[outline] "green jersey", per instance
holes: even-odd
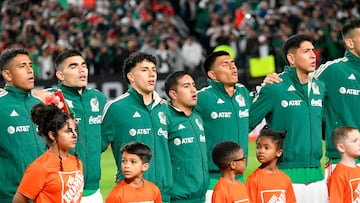
[[[286,66],[284,71],[280,76],[284,82],[268,85],[268,84],[261,88],[255,97],[250,112],[250,127],[254,128],[264,117],[271,128],[277,131],[283,131],[287,130],[287,134],[284,141],[283,155],[282,160],[279,164],[279,167],[284,169],[295,168],[305,168],[320,167],[320,160],[322,156],[322,117],[323,109],[322,107],[325,94],[325,88],[323,82],[313,79],[309,79],[309,83],[301,84],[298,78],[294,67]]]
[[[84,176],[84,190],[93,190],[94,192],[98,189],[101,176],[101,165],[100,161],[101,155],[101,118],[107,98],[104,94],[97,90],[92,88],[84,88],[81,95],[79,94],[77,88],[69,87],[59,83],[59,87],[62,91],[64,97],[68,108],[69,108],[70,112],[74,112],[74,119],[78,128],[79,138],[75,149],[70,151],[73,153],[77,152],[83,164]],[[57,90],[49,90],[53,92]]]
[[[198,103],[195,108],[200,114],[204,122],[204,126],[206,138],[209,167],[210,177],[216,179],[220,177],[220,171],[216,165],[212,162],[212,151],[215,145],[219,142],[228,140],[236,142],[243,148],[245,155],[248,155],[249,113],[251,102],[251,98],[249,92],[246,87],[240,84],[235,84],[235,91],[233,96],[229,96],[224,89],[224,84],[220,82],[209,81],[210,86],[201,89],[198,93]]]
[[[335,128],[342,126],[351,126],[360,129],[360,120],[358,114],[360,111],[360,83],[358,79],[360,80],[360,58],[356,56],[349,51],[346,51],[344,57],[326,63],[320,66],[315,72],[315,76],[325,83],[326,91],[326,95],[324,103],[325,141],[326,139],[326,156],[332,159],[340,159],[340,155],[336,148],[333,145],[331,139],[332,134]]]
[[[0,123],[0,181],[1,185],[0,190],[0,203],[11,203],[26,168],[29,164],[46,151],[46,145],[44,140],[37,134],[37,127],[31,120],[30,113],[33,106],[41,102],[41,100],[35,97],[29,92],[23,91],[11,86],[6,85],[4,89],[0,93],[0,104],[1,102],[0,114],[3,119]]]
[[[169,112],[168,121],[169,129],[168,133],[169,137],[169,148],[171,160],[174,183],[174,185],[171,197],[171,202],[183,201],[190,202],[205,202],[205,196],[209,183],[208,164],[206,140],[201,116],[195,111],[194,111],[188,116],[181,111],[169,105]]]
[[[142,142],[150,147],[152,151],[153,157],[150,162],[150,167],[144,174],[144,178],[156,184],[159,188],[161,192],[163,201],[170,201],[170,197],[173,183],[172,178],[170,156],[168,148],[168,134],[167,115],[168,108],[165,100],[161,99],[155,91],[153,94],[153,102],[149,105],[144,104],[142,95],[138,93],[135,89],[130,88],[126,93],[107,103],[104,110],[102,120],[102,149],[104,152],[110,143],[118,170],[118,182],[123,179],[121,171],[121,157],[120,148],[124,145],[132,141]]]

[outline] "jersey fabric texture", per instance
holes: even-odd
[[[63,171],[60,171],[60,158],[48,151],[42,155],[32,163],[27,168],[18,189],[18,192],[31,199],[36,203],[61,203],[65,202],[72,203],[79,203],[81,199],[84,184],[81,161],[74,156],[70,154],[62,160]]]
[[[360,120],[357,112],[360,112],[360,81],[360,59],[349,51],[346,51],[344,57],[330,61],[320,66],[315,72],[315,76],[325,83],[326,89],[326,96],[324,102],[324,120],[325,124],[326,156],[332,159],[340,159],[340,155],[332,143],[331,138],[333,132],[337,127],[344,126],[351,126],[360,129]]]
[[[195,108],[201,115],[202,119],[203,119],[207,145],[210,178],[219,178],[221,174],[219,168],[212,162],[212,151],[215,145],[220,142],[226,140],[233,141],[241,145],[246,156],[248,154],[249,114],[251,103],[251,98],[249,92],[246,87],[240,84],[236,84],[234,95],[231,97],[227,94],[224,88],[224,84],[220,82],[216,82],[209,80],[209,86],[198,91],[198,103]]]
[[[329,203],[350,202],[360,202],[360,195],[359,191],[360,185],[360,167],[354,167],[356,168],[346,166],[340,162],[336,166],[333,172],[330,177],[328,188],[329,194]]]
[[[264,203],[272,202],[281,203],[295,203],[296,199],[295,195],[290,178],[285,173],[278,169],[274,174],[265,173],[262,169],[258,168],[248,177],[246,181],[246,185],[249,197],[249,202]]]
[[[137,188],[133,187],[127,183],[124,179],[119,184],[115,186],[106,199],[106,203],[125,203],[129,202],[134,203],[161,203],[162,201],[161,194],[159,189],[156,185],[149,181],[145,180],[143,180],[144,183],[142,187]]]
[[[242,182],[238,181],[236,182],[238,183],[231,183],[221,177],[220,179],[219,177],[218,183],[215,185],[212,197],[212,203],[248,203],[249,201],[247,191],[245,186]]]
[[[253,128],[265,117],[268,124],[276,131],[283,131],[287,130],[287,134],[284,141],[284,148],[282,160],[278,165],[280,169],[289,169],[314,168],[321,172],[320,161],[322,154],[322,106],[325,93],[324,84],[320,81],[310,78],[308,83],[302,85],[298,78],[294,67],[285,66],[285,70],[280,76],[284,81],[281,83],[266,85],[260,89],[254,99],[250,113],[250,127]],[[293,177],[288,173],[294,183],[304,183],[322,180],[323,176],[318,177],[309,174],[310,178],[307,176]]]
[[[12,203],[12,199],[15,194],[22,177],[27,166],[46,151],[46,146],[45,142],[37,133],[37,126],[31,121],[30,112],[33,106],[41,102],[41,100],[35,97],[29,92],[23,91],[11,86],[6,85],[2,91],[0,91],[0,101],[1,105],[0,112],[2,119],[0,123],[0,181],[1,185],[0,190],[0,203]]]
[[[209,184],[208,165],[206,142],[202,119],[200,115],[195,110],[188,116],[181,111],[169,105],[169,114],[168,118],[169,124],[169,138],[168,142],[172,166],[174,185],[171,197],[171,202],[182,201],[186,200],[186,202],[205,202],[205,195]]]
[[[161,99],[155,91],[153,95],[154,100],[149,109],[144,103],[142,95],[137,92],[134,88],[130,88],[127,93],[106,104],[104,111],[102,125],[102,150],[104,151],[110,143],[118,170],[118,182],[123,178],[121,171],[121,157],[120,148],[124,145],[132,141],[136,141],[141,142],[149,146],[152,151],[153,157],[150,162],[150,167],[144,174],[144,179],[151,181],[159,187],[162,195],[163,201],[170,201],[170,197],[173,183],[172,178],[170,155],[168,148],[168,137],[167,120],[168,108],[165,100]]]
[[[105,104],[107,99],[105,95],[96,89],[88,88],[84,88],[82,94],[79,94],[77,88],[69,87],[64,85],[59,82],[58,86],[61,90],[65,99],[67,106],[71,109],[70,112],[74,112],[74,119],[77,125],[79,138],[75,149],[70,151],[72,153],[77,152],[84,166],[84,177],[85,183],[84,190],[93,190],[95,193],[98,188],[101,176],[101,165],[100,161],[101,155],[101,118]],[[51,91],[56,91],[58,90],[52,89]]]

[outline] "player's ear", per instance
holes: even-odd
[[[340,143],[336,145],[337,150],[341,153],[344,153],[345,151],[344,145]]]
[[[149,169],[150,165],[149,163],[144,163],[142,167],[143,172],[144,172]]]

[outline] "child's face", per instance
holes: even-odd
[[[122,165],[121,163],[122,172],[125,178],[128,179],[141,178],[144,171],[146,171],[148,168],[149,164],[147,163],[144,164],[139,156],[135,154],[132,154],[125,152],[122,155]]]
[[[57,140],[59,148],[59,150],[64,151],[70,150],[75,148],[77,140],[77,138],[76,125],[73,119],[69,119],[65,125],[64,126],[64,127],[58,130],[58,136]]]
[[[231,166],[236,173],[237,174],[243,174],[245,170],[246,166],[246,158],[242,149],[238,150],[234,155],[234,159],[230,162]]]
[[[344,146],[344,154],[345,154],[350,157],[354,158],[360,156],[360,134],[358,130],[353,130],[349,132],[348,133],[346,139],[345,139],[343,144]]]
[[[263,137],[259,137],[256,143],[256,155],[259,162],[263,164],[269,164],[273,162],[276,164],[277,160],[282,154],[282,150],[279,150],[276,143],[274,143],[272,139],[270,137],[266,136],[261,136]]]

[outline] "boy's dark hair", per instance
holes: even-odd
[[[333,131],[332,136],[332,142],[335,147],[336,147],[336,145],[343,141],[344,140],[345,140],[348,135],[349,132],[353,130],[357,130],[358,129],[350,126],[342,126],[337,128]]]
[[[288,64],[290,64],[286,57],[290,50],[296,49],[300,48],[301,44],[305,41],[313,42],[312,41],[311,37],[301,34],[298,35],[294,35],[289,37],[283,45],[282,48],[283,53],[286,60]]]
[[[156,67],[156,58],[152,55],[142,52],[135,52],[131,54],[130,54],[128,58],[125,59],[122,72],[123,72],[123,76],[127,81],[129,84],[130,82],[127,77],[127,75],[137,64],[138,63],[145,61],[153,62]]]
[[[268,137],[276,144],[277,148],[278,149],[282,150],[283,149],[283,145],[285,137],[286,137],[287,131],[279,132],[275,131],[270,128],[270,126],[266,125],[260,130],[259,136],[257,137],[256,142],[257,143],[260,138],[263,137]],[[282,161],[281,160],[282,155],[278,158],[278,162]]]
[[[213,66],[216,59],[221,56],[230,56],[230,54],[228,52],[224,51],[217,51],[212,53],[205,59],[203,66],[205,71],[205,73],[206,73],[214,67],[211,66]]]
[[[29,56],[29,54],[27,50],[22,48],[13,48],[11,49],[7,49],[1,53],[0,58],[0,69],[3,70],[8,69],[8,65],[16,56],[20,54],[27,55]]]
[[[357,28],[360,28],[360,20],[351,20],[351,21],[344,25],[342,30],[341,32],[343,39],[351,37],[353,37],[353,32],[351,32]]]
[[[185,71],[177,71],[172,73],[171,73],[166,77],[164,85],[165,91],[168,97],[170,98],[169,92],[170,90],[174,90],[175,88],[178,84],[178,80],[185,76],[186,75],[191,75]]]
[[[58,70],[60,69],[60,64],[65,60],[70,57],[77,56],[81,56],[82,58],[82,55],[80,51],[73,49],[67,49],[65,50],[58,55],[55,60],[55,69]]]
[[[212,152],[212,156],[213,162],[217,165],[220,170],[223,170],[227,168],[232,160],[234,159],[234,154],[240,150],[241,149],[242,149],[240,145],[235,142],[231,141],[222,141],[224,142],[220,142],[213,148]]]
[[[143,163],[149,163],[151,159],[152,155],[151,149],[146,145],[142,143],[134,141],[123,146],[120,150],[120,152],[123,154],[125,152],[139,156]]]

